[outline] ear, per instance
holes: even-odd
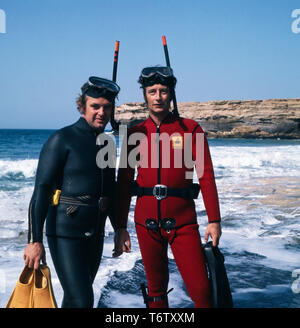
[[[85,111],[85,107],[81,106],[78,107],[81,114],[82,115],[84,115],[86,110]]]
[[[146,94],[146,90],[147,89],[143,88],[143,95],[146,106],[148,104]]]

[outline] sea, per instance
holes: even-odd
[[[235,308],[300,308],[300,140],[260,139],[208,139],[214,167],[222,218],[222,234],[219,247],[225,258],[225,263]],[[39,155],[42,145],[55,130],[25,130],[1,129],[0,134],[0,308],[5,307],[24,265],[23,254],[27,241],[28,221],[27,217],[28,207],[33,190]],[[113,239],[113,228],[108,220],[106,224],[105,243],[102,261],[94,283],[94,307],[109,308],[140,308],[144,307],[140,284],[146,281],[133,221],[135,198],[133,198],[130,209],[128,227],[132,242],[132,252],[112,259]],[[169,249],[170,288],[175,288],[169,295],[170,308],[192,308],[193,304],[188,295],[172,254]],[[60,306],[63,292],[56,274],[45,238],[45,243],[47,262],[51,270],[52,280],[55,296]],[[201,195],[196,201],[199,229],[203,242],[207,219]]]

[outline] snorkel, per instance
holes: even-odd
[[[120,41],[116,41],[115,46],[114,58],[113,69],[113,76],[112,81],[115,82],[116,82],[117,72],[118,63],[119,47]],[[115,107],[115,100],[113,101],[112,112],[110,122],[112,127],[115,132],[118,132],[120,123],[115,121],[114,117]]]
[[[166,38],[165,36],[162,36],[162,39],[165,56],[166,62],[167,67],[171,68],[169,56],[167,43]],[[172,112],[175,116],[179,117],[178,109],[177,104],[176,96],[175,91],[175,86],[172,91],[173,110]]]

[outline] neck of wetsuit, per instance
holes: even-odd
[[[149,116],[151,120],[156,126],[158,129],[164,122],[164,121],[172,115],[173,114],[169,111],[159,123],[159,124],[156,123],[153,118],[149,115]]]

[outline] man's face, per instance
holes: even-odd
[[[146,87],[145,90],[145,96],[148,107],[150,111],[150,113],[157,114],[164,114],[168,112],[169,112],[170,107],[170,103],[171,97],[169,88],[167,86],[159,84],[154,84],[154,85]]]
[[[82,114],[82,117],[86,119],[87,123],[94,129],[99,132],[102,132],[109,121],[111,116],[112,110],[112,103],[106,99],[101,97],[99,98],[95,98],[88,96],[86,96],[86,106],[85,113]]]

